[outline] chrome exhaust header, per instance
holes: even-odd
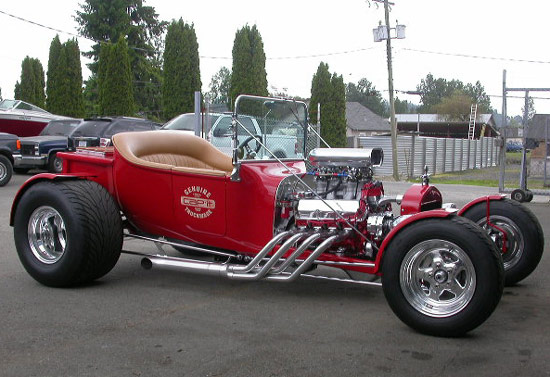
[[[311,231],[297,232],[288,231],[278,235],[268,242],[260,252],[245,266],[223,262],[213,262],[159,255],[143,255],[141,262],[143,269],[151,269],[153,266],[194,273],[226,277],[235,280],[259,280],[263,278],[278,281],[293,281],[310,268],[317,258],[346,233],[336,234],[332,232]],[[285,271],[313,244],[324,237],[324,239],[310,254],[305,260],[301,260],[299,266],[290,273]],[[272,256],[266,258],[267,254],[284,240],[284,242]],[[296,244],[296,249],[284,260],[283,256]]]

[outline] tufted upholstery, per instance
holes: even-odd
[[[130,132],[115,134],[112,140],[115,148],[122,157],[128,161],[138,165],[160,169],[220,176],[228,175],[232,170],[231,158],[220,151],[208,142],[196,136],[179,131],[171,130],[160,130],[158,131]]]

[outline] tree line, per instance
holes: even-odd
[[[167,120],[179,114],[194,111],[194,91],[201,91],[202,86],[199,63],[198,44],[194,26],[179,19],[169,23],[158,19],[158,15],[153,7],[145,6],[141,0],[85,0],[76,12],[75,19],[79,25],[78,30],[82,35],[100,42],[93,45],[91,51],[81,53],[90,58],[90,77],[83,83],[78,43],[75,38],[62,43],[57,35],[52,41],[46,74],[39,60],[27,56],[22,63],[21,79],[15,85],[15,98],[24,100],[57,114],[78,117],[97,115],[135,115],[160,120]],[[321,135],[333,146],[346,145],[346,130],[345,101],[359,102],[380,116],[387,117],[389,106],[371,82],[365,78],[356,83],[344,84],[343,76],[330,72],[328,64],[321,62],[312,79],[310,104],[311,123],[317,122],[317,103],[321,103],[322,113]],[[237,95],[242,93],[265,96],[269,95],[265,64],[266,60],[262,38],[256,26],[246,25],[236,32],[232,52],[232,68],[223,67],[211,78],[210,90],[207,94],[209,102],[226,104],[230,108]],[[470,103],[477,103],[480,111],[491,111],[490,100],[480,82],[465,84],[458,80],[448,80],[428,74],[417,87],[420,97],[421,106],[396,99],[396,113],[431,112],[468,116]]]

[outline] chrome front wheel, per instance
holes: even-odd
[[[454,315],[466,307],[473,297],[476,285],[476,274],[472,262],[466,253],[453,242],[437,239],[420,242],[406,254],[401,267],[400,284],[405,298],[413,308],[426,315],[433,317],[446,317]]]
[[[501,257],[495,245],[483,230],[473,222],[458,216],[451,216],[447,218],[433,218],[418,220],[397,231],[390,239],[389,244],[384,251],[381,269],[383,289],[387,300],[394,313],[406,324],[419,331],[430,335],[443,336],[460,336],[477,327],[487,319],[497,306],[503,291],[504,274]]]

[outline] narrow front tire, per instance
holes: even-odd
[[[382,268],[382,283],[385,296],[394,313],[405,323],[420,332],[431,335],[450,337],[460,336],[476,328],[488,318],[497,306],[503,291],[503,274],[502,263],[499,252],[485,233],[477,226],[469,220],[454,216],[448,219],[429,219],[410,224],[394,236],[384,254]]]

